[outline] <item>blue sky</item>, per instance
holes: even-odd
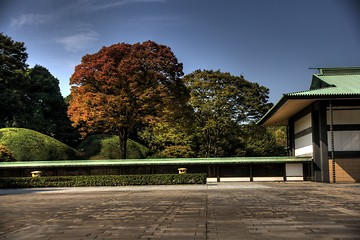
[[[270,101],[276,103],[284,93],[305,90],[309,88],[312,74],[317,71],[308,68],[315,67],[360,66],[360,3],[356,0],[143,0],[106,0],[102,1],[88,0],[0,0],[0,31],[18,41],[25,42],[29,56],[28,63],[31,67],[38,64],[48,68],[53,75],[60,80],[60,87],[64,97],[70,93],[69,79],[83,55],[99,51],[102,46],[108,46],[119,42],[134,43],[150,40],[170,46],[180,62],[184,63],[184,73],[188,74],[197,69],[208,69],[219,70],[236,75],[243,75],[248,80],[270,88]]]

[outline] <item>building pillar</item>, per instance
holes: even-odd
[[[317,182],[330,182],[329,170],[328,149],[327,125],[327,114],[326,105],[322,103],[319,103],[314,106],[312,113],[312,127],[313,147],[314,169],[314,180]]]
[[[288,133],[287,135],[288,139],[288,152],[289,156],[295,156],[295,144],[294,127],[294,121],[293,119],[289,119],[288,128],[287,127]]]
[[[250,175],[250,182],[253,182],[253,167],[252,163],[249,167]]]
[[[336,167],[335,154],[334,137],[334,131],[333,127],[334,123],[333,114],[333,105],[331,99],[329,102],[330,124],[330,133],[331,147],[331,151],[332,169],[332,182],[335,183],[336,183]]]

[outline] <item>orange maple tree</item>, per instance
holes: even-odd
[[[122,159],[126,158],[126,144],[129,134],[137,124],[149,122],[161,114],[164,108],[172,108],[187,101],[189,95],[185,86],[180,77],[183,75],[183,67],[169,47],[150,41],[133,44],[120,43],[107,47],[103,47],[98,53],[85,55],[82,59],[81,64],[77,65],[70,80],[71,90],[71,98],[69,105],[68,113],[74,127],[78,128],[84,137],[90,133],[107,132],[117,134],[119,138]]]

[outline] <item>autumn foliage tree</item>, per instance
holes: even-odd
[[[126,158],[126,142],[131,131],[140,123],[148,123],[160,116],[164,108],[175,108],[187,101],[188,96],[187,89],[180,78],[183,74],[182,69],[183,67],[169,47],[150,41],[133,44],[120,43],[107,47],[103,47],[98,53],[85,55],[73,74],[70,80],[72,86],[68,112],[74,126],[85,136],[90,133],[103,132],[110,132],[118,135],[122,155],[121,158]]]

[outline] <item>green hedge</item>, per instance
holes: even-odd
[[[148,175],[114,175],[92,176],[67,176],[45,177],[34,178],[30,177],[14,177],[0,178],[0,188],[30,188],[37,187],[35,188],[46,187],[72,187],[95,186],[115,186],[138,185],[160,185],[183,184],[206,184],[206,174],[156,174],[152,175]]]

